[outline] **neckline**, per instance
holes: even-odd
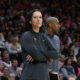
[[[31,29],[32,34],[34,34],[38,35],[39,33],[40,32],[36,32]]]

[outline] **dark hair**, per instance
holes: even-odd
[[[31,11],[27,13],[27,20],[30,21],[32,17],[34,12],[38,11],[42,13],[39,9],[33,9],[35,10],[31,10]]]
[[[32,29],[32,24],[31,26],[30,21],[32,17],[34,12],[38,11],[42,13],[39,9],[33,9],[35,10],[31,10],[31,11],[27,13],[27,17],[25,18],[27,18],[26,25],[26,29],[24,30],[28,31]],[[43,29],[43,27],[41,27],[40,30],[41,32]],[[42,24],[42,26],[43,26],[43,25]]]
[[[70,61],[70,58],[68,58],[64,61],[64,65],[66,65],[67,67],[68,61],[69,59]]]
[[[18,61],[16,58],[14,59],[12,59],[12,64],[14,61]]]

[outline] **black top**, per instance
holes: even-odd
[[[46,36],[45,36],[41,33],[37,33],[32,30],[31,31],[25,32],[22,36],[21,42],[22,50],[22,55],[24,63],[23,70],[22,71],[20,80],[49,80],[48,68],[47,63],[48,59],[50,58],[57,59],[59,57],[56,50],[55,50],[47,39]],[[34,60],[34,62],[28,62],[26,59],[26,57],[28,54],[31,55]]]

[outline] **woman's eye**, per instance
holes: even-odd
[[[36,16],[32,18],[38,18]]]
[[[38,18],[42,19],[42,17],[38,17],[36,16],[32,18]]]
[[[41,18],[43,17],[38,17]]]

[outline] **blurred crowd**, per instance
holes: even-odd
[[[30,10],[35,9],[40,9],[42,11],[44,20],[44,25],[45,23],[45,21],[48,16],[54,16],[58,18],[60,22],[61,28],[59,34],[58,34],[60,38],[61,44],[61,54],[59,62],[60,76],[60,80],[67,80],[67,78],[71,75],[73,75],[79,78],[76,80],[80,80],[80,0],[1,0],[0,3],[0,80],[19,80],[21,72],[23,67],[22,54],[21,46],[20,42],[22,33],[26,31],[27,27],[26,23],[27,21],[27,16],[26,16]]]

